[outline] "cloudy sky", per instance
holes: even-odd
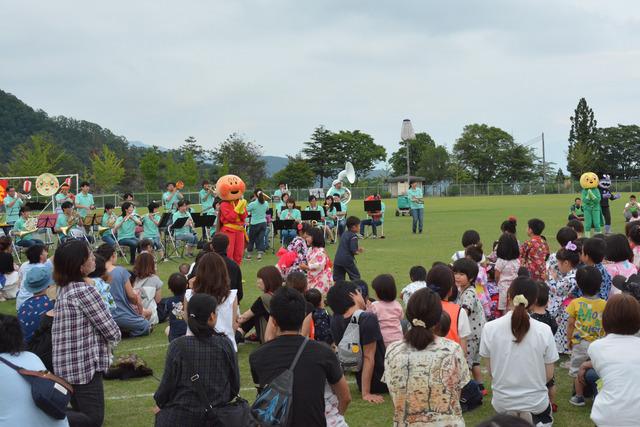
[[[513,0],[436,2],[423,0],[386,2],[360,1],[120,1],[100,2],[0,0],[0,88],[53,115],[64,115],[93,121],[133,140],[175,148],[190,134],[206,146],[213,147],[235,130],[263,145],[266,155],[295,154],[319,123],[332,130],[359,129],[369,133],[391,153],[396,150],[402,118],[411,118],[417,131],[428,131],[438,143],[451,147],[465,124],[479,122],[501,127],[523,144],[545,132],[548,159],[564,166],[570,116],[580,97],[586,97],[601,126],[640,123],[640,1],[566,0],[517,1]]]

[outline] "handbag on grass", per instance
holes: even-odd
[[[37,371],[25,369],[16,365],[1,357],[0,361],[4,363],[16,371],[30,384],[32,397],[36,406],[48,415],[56,419],[61,420],[66,417],[66,409],[73,393],[73,387],[61,378],[47,371]]]

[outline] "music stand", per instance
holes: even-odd
[[[302,221],[315,221],[320,222],[322,221],[322,217],[320,212],[318,211],[301,211],[301,217]]]
[[[369,201],[364,201],[364,209],[366,213],[378,212],[382,210],[382,207],[381,200],[367,200]]]
[[[171,226],[172,229],[178,229],[183,228],[186,224],[189,218],[187,217],[180,217],[182,218],[178,218]]]
[[[202,215],[200,214],[196,215],[192,214],[193,219],[195,228],[202,228],[202,233],[201,242],[208,241],[207,231],[206,233],[207,228],[213,227],[217,218],[215,215]]]

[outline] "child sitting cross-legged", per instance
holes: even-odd
[[[547,308],[549,301],[549,288],[546,283],[539,281],[537,283],[538,289],[538,293],[536,301],[530,310],[530,314],[531,318],[548,325],[555,336],[558,329],[558,325],[554,317],[549,312]],[[556,389],[555,384],[555,380],[551,379],[546,385],[548,390],[549,398],[554,412],[557,412],[557,406],[555,402]]]
[[[183,308],[183,304],[188,284],[187,278],[183,274],[175,272],[169,277],[168,286],[173,294],[173,297],[163,298],[159,304],[158,311],[162,311],[163,315],[168,318],[169,325],[165,330],[169,340],[171,341],[186,334],[187,328],[186,318]]]
[[[386,348],[392,343],[403,339],[403,335],[401,321],[404,316],[403,310],[401,304],[396,300],[397,292],[395,281],[392,275],[388,274],[382,274],[374,278],[371,285],[376,293],[377,300],[370,304],[369,310],[377,315],[381,331]]]
[[[455,283],[459,291],[456,303],[465,310],[468,316],[471,330],[471,334],[467,337],[467,350],[466,354],[468,364],[471,369],[474,380],[482,385],[482,379],[480,369],[480,357],[479,353],[480,345],[480,337],[486,320],[483,307],[477,296],[475,286],[475,282],[478,272],[478,267],[476,262],[467,258],[462,258],[454,262],[453,268]]]
[[[598,269],[592,266],[586,266],[577,270],[576,277],[577,284],[583,296],[573,300],[566,309],[569,316],[567,334],[569,348],[572,350],[570,364],[569,375],[575,378],[575,395],[570,399],[570,403],[576,406],[585,406],[584,385],[577,377],[580,367],[588,358],[588,348],[591,343],[605,334],[602,325],[602,315],[607,302],[598,295],[601,289],[602,277]]]

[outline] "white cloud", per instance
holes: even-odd
[[[579,98],[585,95],[601,125],[633,122],[638,116],[640,53],[636,45],[640,34],[640,7],[635,1],[525,1],[395,2],[194,1],[186,3],[147,1],[94,4],[71,2],[14,2],[2,0],[3,25],[0,29],[0,88],[11,92],[31,105],[49,112],[94,121],[122,135],[151,144],[175,146],[190,134],[206,145],[215,145],[233,131],[240,131],[264,146],[266,153],[280,155],[297,152],[317,124],[324,124],[331,129],[360,129],[371,134],[391,152],[395,150],[402,118],[411,117],[417,130],[429,132],[438,143],[451,145],[466,123],[482,122],[501,127],[523,142],[545,131],[549,159],[563,165],[570,116]]]

